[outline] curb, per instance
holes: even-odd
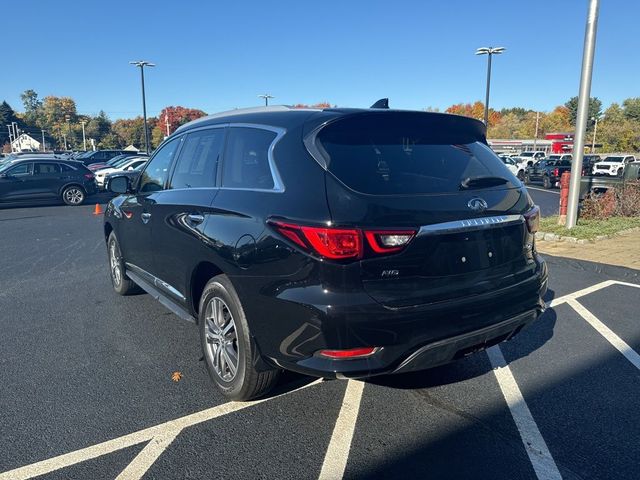
[[[613,234],[603,235],[599,235],[592,239],[578,239],[577,237],[563,236],[557,234],[545,232],[536,232],[535,237],[536,240],[541,240],[549,242],[561,242],[581,244],[588,244],[611,238],[623,234],[640,231],[640,227],[635,227],[630,229],[622,230]]]

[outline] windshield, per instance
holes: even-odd
[[[532,157],[534,156],[534,152],[523,152],[519,155],[522,157]]]
[[[609,156],[604,159],[604,161],[609,162],[623,162],[623,158],[625,157],[619,156]]]
[[[316,139],[316,146],[326,159],[329,171],[351,189],[368,194],[390,195],[397,194],[425,194],[457,191],[465,179],[480,177],[494,177],[507,179],[502,184],[520,185],[518,181],[500,159],[490,148],[475,137],[475,132],[446,118],[403,114],[373,114],[350,117],[333,122],[321,130]],[[485,187],[495,186],[494,182]]]

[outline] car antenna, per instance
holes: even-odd
[[[389,99],[387,98],[383,98],[376,101],[372,106],[371,104],[370,108],[389,109]]]

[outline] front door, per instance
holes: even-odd
[[[29,199],[32,192],[33,184],[29,181],[32,177],[33,163],[29,162],[25,162],[18,165],[5,171],[0,178],[0,202],[8,202],[25,200]]]

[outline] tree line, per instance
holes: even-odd
[[[21,95],[24,112],[18,113],[5,101],[0,104],[0,144],[5,152],[10,151],[8,124],[16,122],[20,130],[41,141],[43,130],[48,149],[62,149],[66,140],[68,149],[83,149],[82,124],[84,123],[87,148],[91,147],[91,138],[95,143],[96,148],[121,148],[132,145],[142,149],[145,141],[142,116],[112,121],[102,110],[96,116],[79,114],[74,100],[69,97],[48,96],[41,100],[35,90],[26,90]],[[574,132],[577,110],[577,97],[573,97],[566,102],[550,111],[536,111],[520,107],[504,108],[500,110],[490,109],[487,138],[499,139],[523,139],[535,137],[537,124],[537,138],[544,138],[545,134],[555,132]],[[625,99],[621,104],[613,103],[603,111],[602,102],[594,96],[589,102],[588,131],[591,135],[597,123],[596,143],[602,145],[598,150],[605,152],[640,152],[640,97]],[[148,124],[151,135],[151,149],[157,147],[166,136],[185,123],[206,115],[202,110],[177,106],[167,106],[157,116],[148,118]],[[445,112],[483,119],[484,106],[481,101],[473,103],[459,103],[446,108]],[[326,108],[332,106],[327,101],[311,105],[316,108]],[[304,104],[295,104],[296,108],[310,107]],[[438,111],[432,108],[425,108],[430,111]]]

